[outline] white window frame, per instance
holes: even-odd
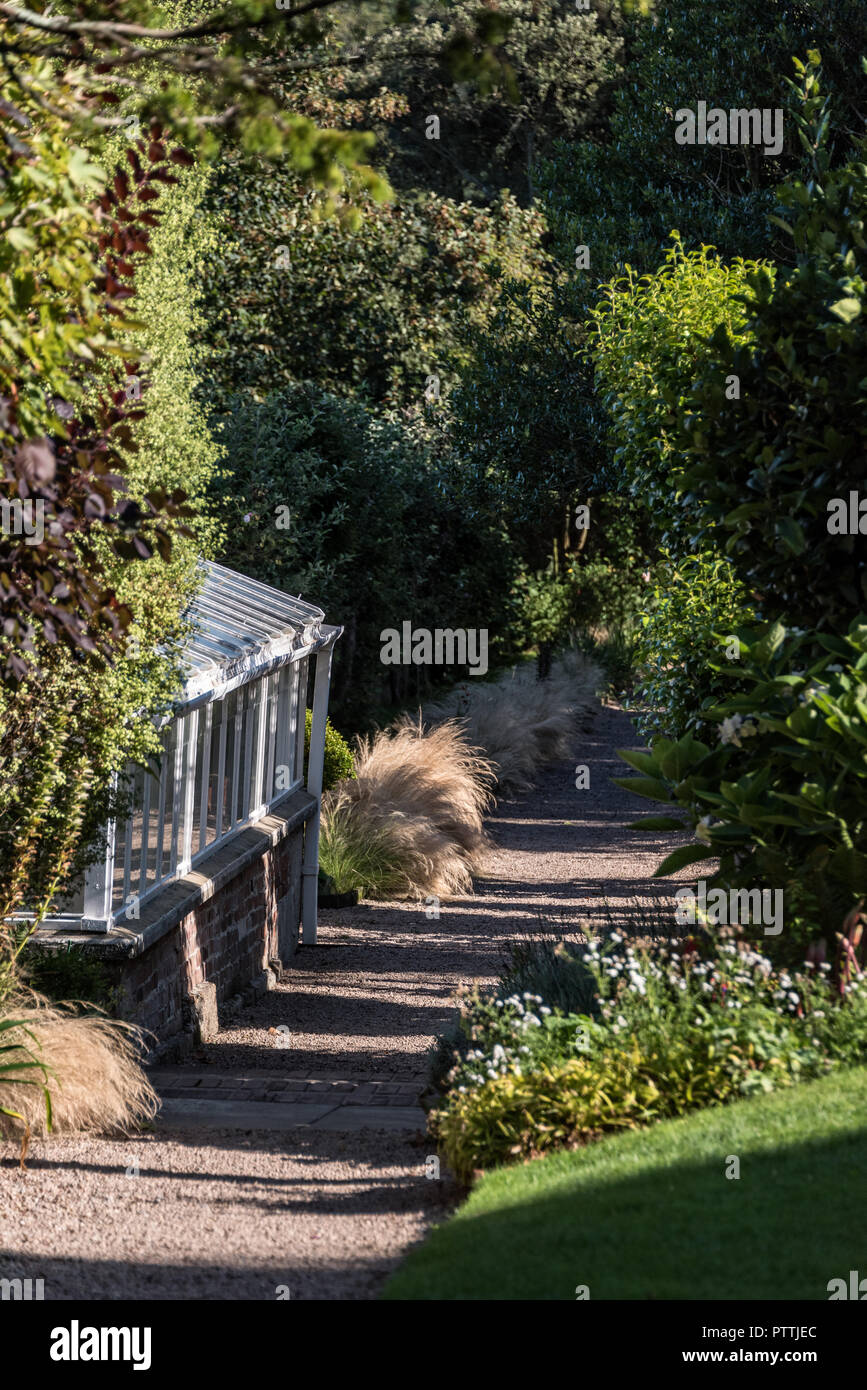
[[[164,728],[164,754],[159,777],[145,776],[141,805],[133,809],[143,813],[140,864],[136,883],[132,883],[132,817],[109,825],[105,858],[85,873],[85,920],[90,929],[122,923],[158,891],[191,871],[203,858],[267,814],[276,803],[302,787],[305,713],[301,703],[307,688],[308,657],[307,653],[262,675],[258,675],[207,702],[179,714]],[[220,706],[214,816],[215,838],[207,842],[212,738],[217,717],[216,706]],[[224,812],[228,717],[228,701],[234,692],[235,722],[227,816]],[[290,786],[277,789],[274,769],[282,764],[290,768]],[[201,779],[196,840],[193,844],[197,767],[201,756]],[[149,878],[148,861],[154,809],[155,877]],[[171,805],[167,805],[170,766],[173,772]],[[114,882],[116,869],[120,869],[118,887]]]

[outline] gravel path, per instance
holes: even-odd
[[[0,1166],[0,1277],[45,1278],[45,1298],[153,1298],[270,1299],[282,1285],[292,1298],[372,1299],[405,1250],[441,1217],[454,1193],[447,1181],[426,1178],[428,1143],[420,1132],[385,1130],[358,1126],[358,1107],[346,1106],[356,1122],[349,1131],[191,1128],[175,1117],[135,1140],[80,1138],[34,1143],[28,1174],[17,1174],[10,1151]],[[634,898],[671,897],[671,886],[647,882],[672,840],[627,830],[626,823],[652,808],[609,782],[624,769],[615,748],[637,745],[631,723],[621,710],[604,706],[586,719],[571,762],[547,768],[533,794],[499,805],[488,823],[496,845],[474,896],[447,901],[431,921],[420,904],[361,904],[357,909],[321,912],[318,945],[301,949],[286,980],[230,1026],[194,1062],[159,1074],[171,1096],[205,1093],[195,1088],[262,1084],[277,1073],[314,1087],[339,1081],[381,1098],[384,1084],[405,1104],[424,1088],[428,1047],[454,1016],[453,995],[459,984],[494,981],[506,942],[548,920],[568,931],[607,904],[621,912]],[[590,768],[590,787],[576,790],[574,767],[579,761]]]

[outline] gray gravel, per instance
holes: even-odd
[[[412,1136],[369,1130],[347,1135],[300,1130],[284,1134],[172,1130],[129,1140],[74,1138],[35,1143],[28,1172],[20,1174],[9,1159],[0,1170],[0,1278],[44,1278],[46,1299],[162,1299],[271,1300],[283,1286],[291,1299],[372,1299],[404,1251],[444,1214],[448,1185],[424,1177],[425,1144]]]

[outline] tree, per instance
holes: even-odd
[[[757,6],[752,0],[660,0],[650,16],[635,17],[628,32],[625,63],[630,79],[617,87],[607,130],[599,140],[561,142],[539,171],[543,202],[563,264],[572,265],[575,245],[586,244],[597,284],[628,263],[640,273],[655,270],[662,261],[672,231],[678,229],[687,251],[711,244],[724,257],[790,259],[790,247],[767,220],[776,208],[776,186],[799,170],[804,160],[793,115],[785,113],[784,148],[779,157],[768,157],[756,145],[678,145],[674,138],[675,112],[704,100],[723,109],[784,108],[788,105],[783,75],[790,72],[791,55],[821,47],[837,118],[831,151],[833,162],[845,158],[850,143],[864,130],[864,96],[858,65],[867,48],[867,11],[860,0],[773,0]]]
[[[327,389],[388,406],[407,405],[435,392],[444,394],[460,362],[460,325],[465,315],[479,324],[490,317],[500,292],[492,270],[505,265],[516,277],[531,277],[545,261],[540,245],[543,225],[537,214],[523,211],[506,195],[490,210],[428,194],[365,207],[360,225],[352,229],[334,218],[317,219],[317,199],[305,196],[293,176],[246,164],[225,166],[212,190],[210,206],[221,228],[220,253],[201,267],[205,291],[208,401],[220,410],[239,389],[260,397],[291,382],[313,378]]]
[[[141,415],[125,386],[135,361],[123,307],[132,295],[136,263],[149,252],[151,230],[160,220],[152,205],[161,188],[174,182],[169,161],[188,157],[180,148],[170,154],[153,125],[152,138],[127,151],[131,173],[118,170],[111,185],[79,145],[66,143],[64,94],[48,64],[33,62],[21,89],[6,86],[0,123],[6,146],[0,225],[0,455],[4,529],[7,533],[0,584],[0,653],[7,678],[23,678],[37,632],[49,645],[63,640],[79,651],[111,650],[130,615],[105,583],[105,565],[92,545],[96,532],[110,530],[114,552],[128,559],[169,551],[171,542],[162,516],[178,515],[184,494],[152,490],[136,502],[123,493],[121,449],[134,449],[132,426]],[[118,363],[104,374],[102,390],[86,394],[87,372],[99,363]],[[49,91],[54,109],[43,109]]]
[[[517,552],[529,567],[538,568],[553,560],[555,574],[578,539],[573,507],[602,485],[600,470],[603,459],[592,420],[593,403],[588,367],[578,354],[576,340],[564,333],[558,277],[554,274],[530,287],[506,281],[501,305],[487,328],[469,331],[465,340],[472,357],[445,406],[449,434],[468,474],[468,489],[477,488],[483,498],[496,497],[496,506],[513,537]]]
[[[708,536],[723,534],[726,551],[765,618],[782,618],[803,627],[845,634],[856,613],[867,606],[867,580],[858,499],[863,484],[867,434],[864,409],[867,374],[867,172],[864,161],[867,142],[861,141],[851,162],[832,168],[829,141],[830,103],[819,90],[819,54],[812,51],[806,64],[795,61],[803,110],[801,128],[811,167],[807,180],[793,179],[779,195],[792,220],[783,224],[794,245],[795,267],[775,278],[760,269],[750,276],[744,302],[746,309],[745,341],[737,341],[723,325],[714,333],[706,363],[671,422],[681,460],[680,486],[692,508],[692,544],[708,544]],[[734,375],[740,383],[739,400],[729,400],[724,384]]]
[[[447,61],[458,35],[470,31],[478,8],[474,0],[460,0],[447,8],[435,5],[420,7],[411,24],[386,28],[366,50],[364,63],[353,61],[341,76],[349,96],[369,99],[382,89],[401,95],[401,107],[372,123],[384,149],[385,167],[393,186],[402,192],[422,188],[447,197],[491,204],[506,186],[524,203],[532,200],[535,188],[535,164],[557,138],[576,140],[601,132],[613,82],[620,70],[623,24],[619,4],[596,4],[585,14],[565,0],[500,0],[496,13],[508,26],[501,43],[502,63],[483,65],[478,81],[455,81],[454,64]]]
[[[215,153],[218,133],[232,137],[243,149],[284,157],[316,187],[326,188],[337,199],[346,192],[383,190],[383,182],[365,162],[373,138],[363,131],[323,129],[285,102],[287,86],[303,72],[341,66],[339,52],[323,53],[320,48],[345,0],[308,0],[277,6],[270,0],[249,0],[229,5],[213,0],[171,0],[163,7],[148,0],[98,0],[79,0],[74,14],[41,12],[4,0],[0,6],[5,70],[14,82],[34,57],[65,68],[76,93],[71,114],[86,130],[120,126],[127,116],[107,114],[103,108],[133,97],[139,118],[166,124],[204,155]],[[444,58],[450,69],[468,78],[502,71],[500,45],[509,24],[492,10],[479,9],[452,33]],[[402,0],[388,0],[387,11],[398,22],[406,7]]]

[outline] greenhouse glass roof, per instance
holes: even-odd
[[[213,562],[201,561],[205,581],[184,615],[193,625],[183,656],[187,677],[177,706],[182,709],[218,697],[270,670],[315,651],[329,640],[333,630],[323,626],[325,613],[320,608]]]

